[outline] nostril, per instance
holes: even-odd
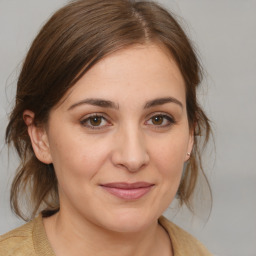
[[[147,166],[149,162],[149,158],[147,154],[143,155],[145,156],[141,156],[136,158],[132,158],[126,155],[126,156],[123,155],[115,156],[114,161],[113,161],[116,167],[117,166],[119,168],[125,169],[130,172],[135,172],[139,171],[143,169]]]
[[[119,130],[120,132],[116,138],[113,149],[112,154],[112,160],[114,165],[118,167],[126,170],[132,172],[136,172],[144,168],[149,162],[149,155],[146,148],[145,138],[136,127],[136,128],[129,126]]]

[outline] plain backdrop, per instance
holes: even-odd
[[[179,16],[180,21],[199,51],[199,55],[206,72],[203,84],[204,90],[200,91],[201,102],[213,123],[215,137],[216,155],[208,158],[209,162],[207,172],[213,191],[213,208],[208,221],[198,215],[191,215],[185,208],[174,214],[172,210],[167,211],[166,215],[199,239],[217,256],[256,256],[256,170],[255,166],[256,152],[256,44],[256,0],[250,0],[161,0],[160,2]],[[17,78],[22,61],[32,40],[42,25],[55,10],[68,1],[62,0],[0,0],[0,235],[24,223],[11,213],[9,205],[9,189],[18,161],[11,149],[8,156],[8,149],[4,144],[4,135],[7,122],[7,116],[13,104]]]

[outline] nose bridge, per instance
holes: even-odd
[[[142,131],[137,124],[130,124],[120,127],[117,135],[117,139],[114,153],[113,158],[115,164],[124,167],[130,171],[135,171],[139,170],[149,162],[149,158],[146,146],[146,142]]]

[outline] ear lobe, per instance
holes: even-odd
[[[35,154],[39,161],[44,162],[42,163],[48,164],[52,163],[52,159],[51,157],[49,145],[48,138],[45,128],[41,126],[37,126],[34,121],[35,116],[33,112],[29,110],[25,110],[23,113],[23,118],[26,125],[27,125],[28,131],[33,149]]]
[[[188,161],[191,155],[192,149],[193,149],[194,141],[194,132],[191,132],[189,136],[189,140],[188,144],[187,151],[185,158],[185,161]]]

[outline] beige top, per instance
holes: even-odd
[[[55,255],[47,238],[44,227],[41,214],[40,216],[36,218],[30,222],[16,229],[9,232],[4,235],[0,236],[0,256],[55,256]],[[165,229],[168,233],[171,239],[174,252],[174,256],[212,256],[204,246],[197,240],[192,236],[162,216],[159,220],[160,223]]]

